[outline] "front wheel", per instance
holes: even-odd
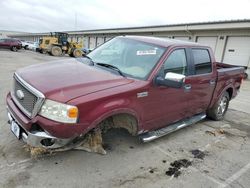
[[[61,56],[62,55],[62,51],[61,47],[57,46],[53,46],[51,50],[51,54],[54,56]]]
[[[230,99],[228,92],[224,92],[226,93],[223,93],[221,97],[219,99],[213,106],[211,109],[209,109],[207,113],[208,117],[214,120],[219,121],[217,120],[221,120],[223,119],[226,112],[227,111]]]
[[[17,52],[17,47],[16,46],[12,46],[11,49],[12,51]]]
[[[79,49],[74,49],[73,54],[73,56],[77,58],[82,56],[82,51]]]

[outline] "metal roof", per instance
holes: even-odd
[[[153,28],[170,27],[181,26],[202,25],[220,24],[237,23],[244,23],[246,22],[250,24],[250,19],[240,19],[238,20],[229,20],[217,21],[199,22],[183,23],[175,24],[157,25],[144,26],[134,27],[129,27],[111,28],[102,29],[86,30],[80,30],[77,32],[89,32],[98,31],[115,30],[119,30],[134,29],[138,29]],[[70,32],[76,32],[74,31],[67,31]]]
[[[126,36],[119,36],[122,37],[133,39],[135,40],[144,42],[157,45],[158,46],[166,47],[173,46],[202,46],[198,44],[199,43],[185,41],[172,39],[161,38],[157,37],[143,36],[133,36],[130,35]]]
[[[183,31],[204,30],[213,30],[234,29],[250,29],[250,19],[241,19],[239,20],[235,20],[213,21],[205,22],[183,23],[178,24],[158,25],[147,26],[135,27],[125,27],[117,28],[99,29],[89,30],[67,31],[63,31],[61,32],[66,32],[70,34],[75,34],[75,35],[79,34],[83,35],[88,34],[108,34],[108,33],[112,34],[137,33],[155,32],[174,31]],[[48,35],[51,33],[49,32],[44,32],[42,33],[30,33],[11,35],[12,37],[25,36],[41,36]]]

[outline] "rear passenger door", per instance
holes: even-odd
[[[192,75],[186,77],[185,84],[185,88],[188,95],[187,97],[189,109],[188,115],[190,116],[203,112],[205,112],[207,108],[209,105],[215,86],[216,80],[216,71],[213,70],[212,61],[212,59],[210,55],[209,49],[205,48],[190,48],[189,51],[191,59],[191,63]]]

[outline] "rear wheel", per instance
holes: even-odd
[[[82,51],[79,49],[74,49],[73,54],[74,57],[81,57],[82,55]]]
[[[209,117],[214,120],[221,120],[223,119],[226,112],[228,108],[229,102],[230,100],[228,92],[225,92],[214,105],[211,109],[209,109],[207,113],[208,117]]]
[[[54,56],[61,56],[62,55],[62,51],[61,47],[57,46],[53,46],[51,50],[51,54]]]

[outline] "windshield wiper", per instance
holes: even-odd
[[[121,76],[126,77],[122,71],[117,67],[113,65],[104,63],[95,63],[98,65],[113,69],[114,70],[116,70]]]

